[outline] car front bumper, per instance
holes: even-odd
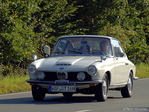
[[[96,84],[102,83],[102,80],[87,81],[70,81],[70,82],[66,80],[62,81],[58,80],[54,81],[43,81],[37,80],[27,79],[29,80],[25,80],[32,85],[38,85],[42,87],[47,89],[49,86],[58,85],[75,85],[77,89],[81,89],[88,88],[93,85],[98,85]]]

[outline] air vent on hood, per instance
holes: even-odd
[[[55,65],[62,66],[70,66],[72,64],[57,64]]]

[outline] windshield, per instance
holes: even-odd
[[[110,56],[112,55],[112,51],[110,41],[110,39],[104,38],[100,37],[102,38],[96,37],[66,37],[68,38],[63,38],[59,39],[52,52],[52,56],[55,55],[103,55]]]

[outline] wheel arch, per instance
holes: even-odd
[[[111,80],[111,73],[112,72],[108,71],[106,73],[108,77],[109,84],[110,86]]]
[[[135,77],[134,71],[131,69],[129,75],[132,75],[132,78]]]

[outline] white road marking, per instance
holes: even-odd
[[[77,112],[87,112],[92,110],[81,110],[79,111],[74,111]]]

